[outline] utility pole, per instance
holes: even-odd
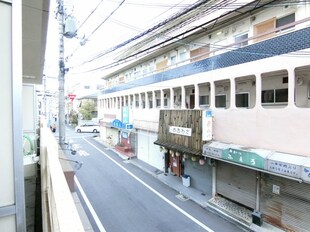
[[[57,17],[58,15],[59,31],[59,75],[58,79],[59,83],[59,109],[58,122],[59,128],[58,126],[59,136],[59,143],[61,147],[65,142],[66,137],[65,136],[65,97],[64,93],[65,81],[65,74],[66,68],[65,70],[64,55],[64,43],[65,19],[64,4],[63,0],[58,0],[58,12]]]

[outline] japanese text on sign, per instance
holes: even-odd
[[[253,152],[230,148],[223,151],[223,159],[225,159],[234,162],[249,166],[252,166],[257,168],[264,169],[264,162],[265,164],[264,158],[260,157],[260,156]]]
[[[173,126],[169,126],[169,132],[173,134],[177,134],[187,136],[191,136],[192,132],[192,129],[191,128],[177,127]]]
[[[301,171],[300,166],[299,166],[292,164],[276,161],[269,160],[268,163],[268,170],[274,172],[289,176],[295,177],[299,178],[300,176]]]

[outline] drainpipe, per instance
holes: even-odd
[[[215,197],[216,193],[216,167],[214,164],[212,167],[212,197]]]
[[[255,210],[258,211],[260,210],[260,204],[259,206],[260,198],[260,187],[261,177],[260,172],[257,171],[256,174],[256,205]]]

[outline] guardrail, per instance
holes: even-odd
[[[73,199],[59,160],[59,147],[49,128],[45,127],[41,127],[40,132],[40,151],[41,173],[41,183],[42,205],[42,223],[43,231],[48,232],[73,232],[84,231],[84,229]]]

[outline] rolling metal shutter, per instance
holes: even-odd
[[[261,211],[263,215],[264,220],[274,225],[284,229],[288,231],[309,231],[310,225],[310,185],[303,183],[299,183],[295,181],[280,177],[264,173],[262,173],[261,180],[261,196],[260,201]]]
[[[249,207],[253,209],[255,208],[256,198],[256,171],[238,166],[230,164],[223,162],[217,162],[216,170],[216,185],[217,193],[227,198],[242,204],[243,205]]]

